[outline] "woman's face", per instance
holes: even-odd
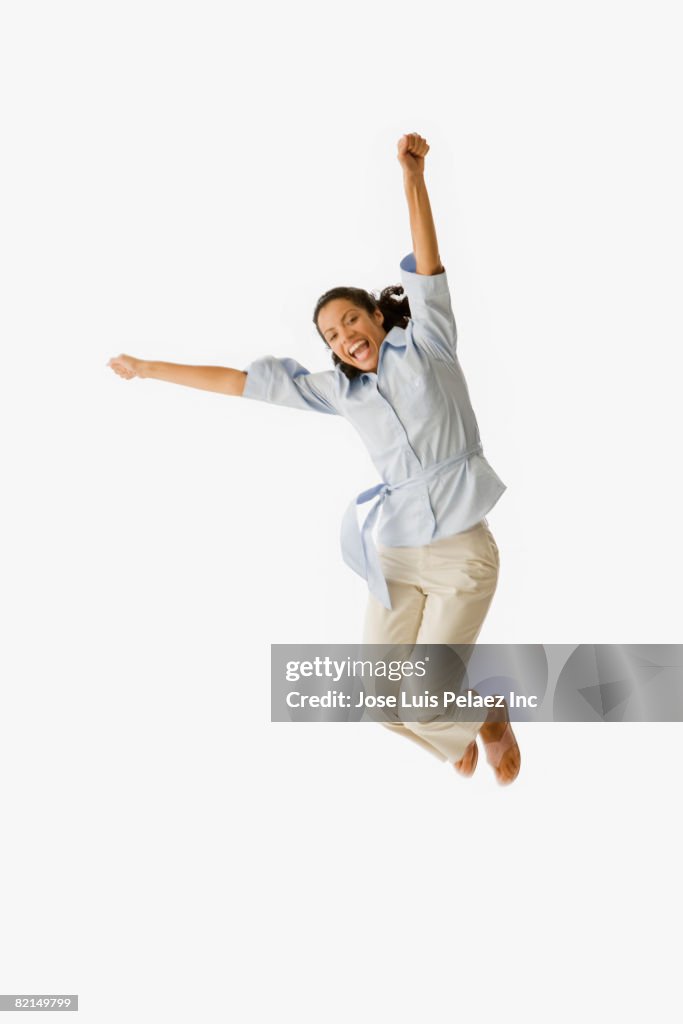
[[[387,332],[383,328],[383,314],[377,309],[370,314],[347,299],[334,299],[324,305],[318,315],[318,327],[332,350],[342,361],[357,368],[362,372],[376,372],[378,363],[380,346]]]

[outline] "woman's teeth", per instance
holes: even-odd
[[[349,350],[349,354],[357,358],[362,356],[366,353],[369,348],[369,345],[367,341],[363,341],[356,344]]]

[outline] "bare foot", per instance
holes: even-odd
[[[508,784],[515,780],[520,771],[521,763],[521,753],[510,723],[507,705],[502,708],[492,708],[479,734],[484,744],[487,760],[492,767],[500,784]]]
[[[458,761],[454,763],[454,768],[461,774],[466,777],[472,776],[476,767],[478,759],[478,749],[476,740],[473,740],[468,746],[465,751],[462,758]]]

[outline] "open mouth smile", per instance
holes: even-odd
[[[349,356],[353,358],[360,359],[364,358],[369,353],[370,349],[369,343],[366,339],[361,339],[350,347],[348,351]]]

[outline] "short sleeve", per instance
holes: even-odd
[[[335,380],[334,371],[312,373],[293,359],[265,356],[254,361],[245,368],[247,378],[242,397],[249,398],[306,411],[314,411],[334,415],[339,414],[334,402]]]
[[[438,358],[447,359],[455,356],[457,345],[457,333],[446,272],[433,275],[423,275],[415,273],[416,261],[412,251],[402,259],[400,264],[401,280],[410,305],[413,335],[418,347],[423,346]]]

